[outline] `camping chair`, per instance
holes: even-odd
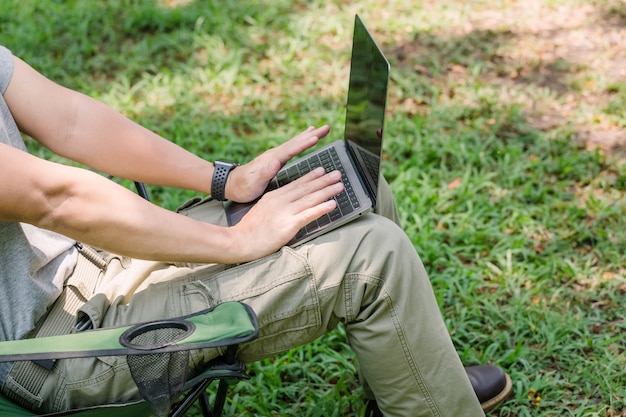
[[[166,415],[170,417],[182,417],[197,402],[203,417],[217,417],[221,416],[230,384],[249,377],[245,372],[245,365],[236,358],[238,344],[257,338],[259,331],[256,315],[250,307],[240,302],[225,302],[212,308],[179,318],[140,323],[123,327],[82,331],[70,334],[0,342],[0,362],[41,361],[50,363],[57,359],[125,355],[133,378],[143,399],[128,403],[112,404],[52,414],[39,414],[39,416],[56,417],[149,417],[153,415]],[[225,348],[223,354],[211,362],[203,372],[187,379],[189,351],[196,349],[219,348]],[[12,402],[0,393],[0,417],[29,417],[38,415]],[[207,389],[214,381],[219,382],[212,405],[209,400]],[[148,193],[143,183],[135,182],[138,194],[150,202]]]
[[[143,399],[132,403],[114,404],[62,413],[46,414],[46,416],[103,417],[167,415],[171,417],[182,417],[196,401],[204,417],[216,417],[221,415],[230,382],[248,378],[243,363],[235,359],[238,344],[258,337],[258,324],[254,313],[249,306],[239,302],[226,302],[191,315],[173,319],[154,321],[116,328],[107,328],[56,336],[0,342],[0,361],[45,361],[72,358],[125,355],[133,378],[138,387]],[[225,353],[214,361],[200,374],[187,379],[189,350],[225,347]],[[0,395],[0,416],[34,416],[38,415],[11,402],[6,398]],[[213,404],[209,404],[206,388],[214,381],[220,381]],[[173,400],[175,405],[169,408]]]

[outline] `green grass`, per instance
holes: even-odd
[[[625,54],[623,45],[610,43],[606,35],[624,26],[626,11],[621,1],[555,0],[518,6],[508,2],[419,2],[405,0],[334,2],[285,0],[236,2],[190,1],[105,1],[5,0],[0,11],[0,41],[48,77],[106,102],[133,119],[208,159],[227,158],[244,162],[311,124],[330,123],[334,140],[342,130],[353,14],[359,12],[391,60],[392,78],[386,135],[385,173],[395,192],[404,226],[427,267],[444,316],[459,353],[466,365],[493,362],[507,369],[514,381],[514,397],[491,414],[498,416],[622,416],[626,411],[626,196],[626,146],[593,141],[595,133],[624,138],[626,90],[618,59]],[[355,361],[340,328],[312,344],[250,366],[252,380],[236,386],[226,407],[230,415],[289,416],[359,416],[363,409]],[[185,191],[150,187],[155,202],[171,209],[192,195]],[[584,29],[605,42],[585,50],[576,45]],[[556,54],[552,38],[569,34]],[[54,159],[48,152],[29,142],[32,152]]]

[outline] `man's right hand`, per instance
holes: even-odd
[[[300,229],[312,221],[330,212],[336,207],[336,202],[331,198],[343,191],[344,186],[341,180],[341,173],[337,171],[325,173],[323,168],[319,168],[284,186],[265,194],[231,231],[234,235],[234,250],[240,251],[237,256],[241,256],[243,261],[251,261],[270,254],[278,250],[293,238]]]

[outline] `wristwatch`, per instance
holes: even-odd
[[[213,199],[220,201],[226,201],[225,194],[225,189],[228,176],[231,171],[239,165],[235,163],[226,162],[222,161],[214,161],[214,171],[212,179],[211,191],[211,195]]]

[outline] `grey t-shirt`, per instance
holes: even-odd
[[[28,333],[50,305],[59,296],[65,278],[71,273],[76,263],[77,255],[73,246],[75,242],[61,235],[26,224],[14,222],[0,222],[0,285],[2,297],[0,304],[0,341],[20,339]],[[13,74],[13,56],[9,50],[0,45],[0,142],[25,151],[26,147],[4,99],[4,94]],[[5,379],[11,364],[0,363],[0,385]],[[6,175],[16,179],[16,173],[2,171],[0,166],[0,175]]]

